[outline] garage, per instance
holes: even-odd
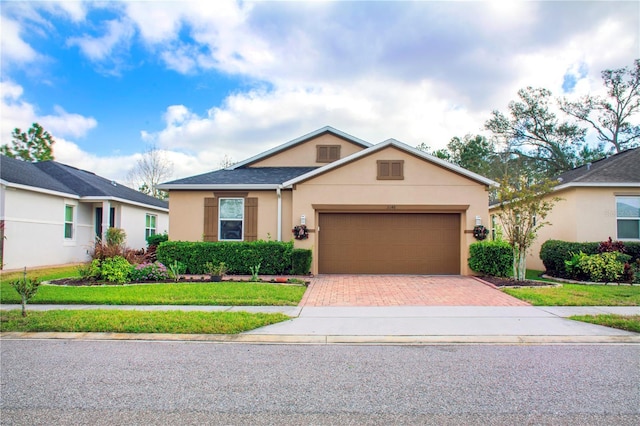
[[[318,250],[319,273],[370,274],[460,274],[460,215],[455,213],[321,213],[319,217]]]

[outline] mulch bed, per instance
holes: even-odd
[[[490,276],[481,276],[477,278],[479,278],[494,285],[498,287],[539,287],[554,286],[558,284],[548,282],[537,281],[527,280],[521,281],[517,281],[512,278],[505,278]]]

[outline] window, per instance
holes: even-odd
[[[219,198],[219,241],[243,241],[244,203],[244,198]]]
[[[404,160],[377,160],[377,180],[403,180],[404,178],[403,172]]]
[[[617,239],[640,239],[640,196],[618,196],[616,199],[617,225]]]
[[[156,223],[157,217],[156,215],[146,214],[145,235],[145,239],[149,238],[148,237],[156,234]]]
[[[74,206],[70,205],[65,205],[65,211],[64,234],[64,238],[70,240],[74,238]]]
[[[335,161],[340,159],[340,153],[341,145],[317,145],[317,158],[316,162],[326,163]]]

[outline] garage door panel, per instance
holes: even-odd
[[[330,213],[320,215],[319,250],[319,269],[320,273],[425,274],[460,274],[460,215],[456,214],[401,213],[397,214],[361,213]]]

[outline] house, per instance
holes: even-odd
[[[546,219],[550,224],[540,229],[536,240],[527,258],[527,268],[545,270],[539,255],[542,244],[550,239],[574,242],[595,242],[607,240],[610,236],[613,240],[631,241],[640,241],[640,148],[628,150],[565,172],[558,177],[559,185],[555,187],[552,195],[561,198]],[[494,212],[498,206],[492,206],[489,212]]]
[[[104,237],[108,227],[122,228],[126,233],[126,245],[132,248],[142,248],[146,246],[146,235],[168,231],[168,203],[149,196],[89,172],[53,161],[31,163],[0,155],[0,239],[2,250],[2,268],[8,269],[80,262],[89,260],[88,251],[93,247],[96,237]]]
[[[308,238],[295,240],[295,246],[313,250],[312,273],[405,274],[470,274],[467,264],[468,247],[474,240],[472,230],[476,222],[488,221],[488,188],[495,182],[392,139],[374,145],[331,127],[324,127],[271,149],[225,169],[164,183],[158,187],[169,191],[170,209],[169,240],[210,241],[293,240],[292,227],[304,225],[308,231]]]

